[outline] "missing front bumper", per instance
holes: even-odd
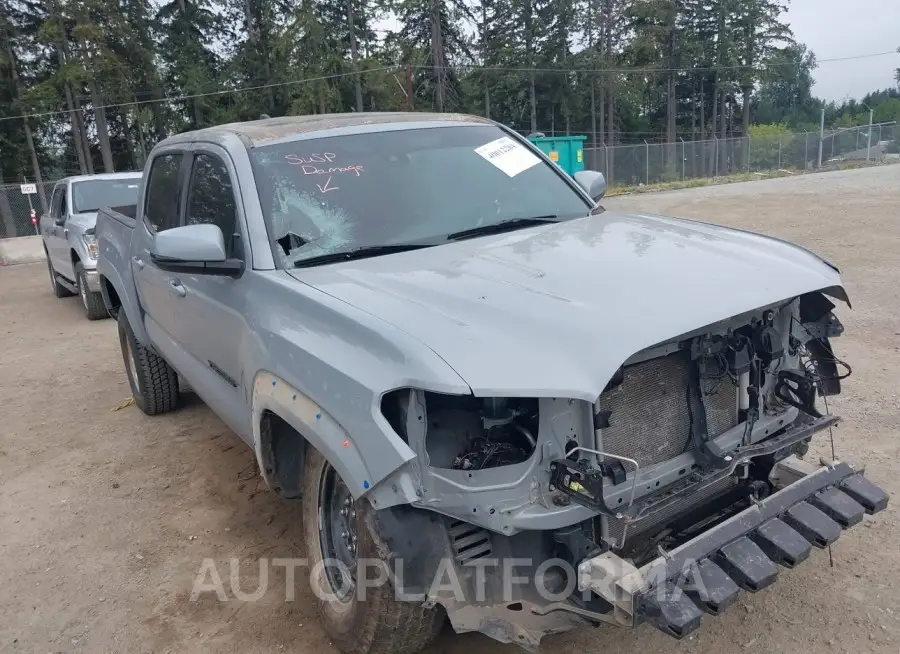
[[[815,469],[792,456],[776,465],[772,476],[782,489],[690,541],[637,569],[610,552],[586,560],[579,565],[579,588],[591,590],[613,604],[615,621],[629,627],[646,620],[674,638],[681,638],[699,628],[702,613],[716,615],[729,606],[742,590],[756,592],[776,581],[778,567],[793,567],[807,558],[812,547],[823,548],[835,541],[842,531],[859,523],[865,513],[874,514],[884,509],[888,501],[888,494],[847,463],[835,463]]]

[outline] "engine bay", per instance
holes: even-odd
[[[601,514],[594,534],[601,546],[629,552],[631,556],[651,555],[659,545],[674,546],[697,528],[706,528],[769,494],[768,474],[776,462],[792,454],[804,455],[813,433],[835,424],[827,411],[827,397],[840,392],[840,382],[850,374],[850,367],[833,354],[828,338],[843,332],[830,301],[816,293],[779,309],[766,309],[740,325],[679,340],[674,351],[623,365],[594,406],[595,448],[583,448],[577,460],[557,460],[551,463],[552,486],[572,500]],[[823,397],[824,413],[817,406],[817,395]]]
[[[705,522],[729,507],[764,496],[766,476],[774,463],[792,454],[804,454],[812,435],[835,424],[827,415],[827,397],[839,393],[841,380],[850,374],[850,368],[833,354],[829,339],[843,333],[832,302],[821,293],[812,293],[744,314],[636,353],[620,366],[594,403],[564,398],[480,397],[403,389],[384,395],[381,412],[416,452],[422,502],[434,510],[509,536],[523,529],[560,528],[595,516],[590,538],[600,547],[619,550],[675,538],[689,527],[684,522]]]

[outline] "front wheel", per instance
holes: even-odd
[[[303,474],[303,525],[311,574],[310,583],[316,599],[318,613],[325,629],[338,649],[345,654],[414,654],[421,651],[438,633],[445,617],[440,607],[426,608],[417,602],[403,601],[396,597],[393,584],[389,581],[377,585],[368,585],[360,590],[357,577],[357,561],[379,561],[386,565],[390,558],[388,548],[375,531],[372,508],[367,500],[354,501],[349,489],[334,469],[320,453],[310,448],[306,456]],[[359,572],[365,572],[371,569],[367,563]]]
[[[171,411],[177,408],[179,397],[178,375],[164,359],[138,342],[128,321],[124,311],[120,311],[118,321],[119,338],[128,379],[136,405],[147,415],[155,415]]]
[[[109,315],[107,311],[100,292],[91,292],[88,288],[85,271],[82,264],[78,263],[74,268],[78,288],[85,314],[88,320],[97,320],[105,318]]]

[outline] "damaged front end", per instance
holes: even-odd
[[[382,414],[418,456],[385,487],[417,498],[407,507],[381,488],[374,496],[383,536],[405,568],[404,588],[444,607],[456,631],[480,631],[500,641],[535,648],[544,635],[586,624],[635,625],[646,620],[678,639],[698,628],[701,612],[717,614],[743,589],[754,593],[774,581],[778,565],[792,567],[806,558],[811,548],[828,546],[844,530],[887,505],[887,495],[846,462],[815,466],[802,461],[812,437],[829,430],[840,419],[819,408],[818,399],[838,394],[850,368],[833,354],[830,340],[844,331],[826,294],[815,292],[742,314],[639,352],[624,362],[595,402],[558,398],[452,396],[405,388],[385,395]],[[841,288],[832,294],[846,300]]]

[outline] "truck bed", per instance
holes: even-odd
[[[136,204],[121,207],[101,209],[97,213],[96,230],[99,253],[97,267],[103,290],[104,300],[111,315],[116,318],[120,305],[126,312],[132,325],[138,328],[143,325],[142,315],[135,301],[137,296],[131,269],[132,253],[132,236],[136,221]],[[107,286],[104,280],[109,280],[119,292],[115,301],[111,302]]]
[[[116,218],[116,215],[120,216],[124,218],[130,218],[133,222],[136,217],[137,205],[126,205],[114,207],[100,211],[108,211],[113,218]]]

